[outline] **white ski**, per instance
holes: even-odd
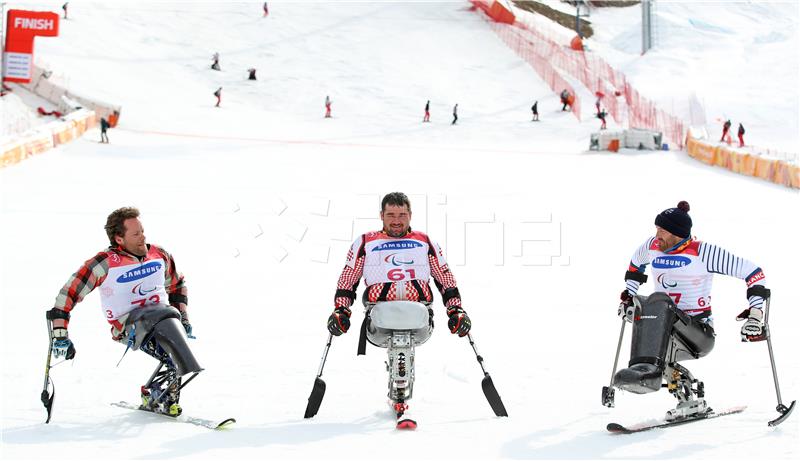
[[[186,423],[215,430],[224,428],[236,422],[235,418],[228,418],[221,421],[217,421],[190,416],[184,414],[177,416],[173,416],[161,413],[157,413],[147,409],[141,408],[140,405],[133,404],[125,401],[115,402],[110,405],[133,410],[137,410],[155,415],[158,415],[179,422]]]

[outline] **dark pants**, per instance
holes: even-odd
[[[715,333],[713,327],[703,321],[710,315],[710,312],[694,316],[690,316],[679,311],[677,315],[677,320],[674,324],[672,333],[674,337],[680,341],[676,351],[675,360],[695,359],[703,357],[710,353],[714,346],[715,342]],[[681,347],[686,345],[686,350]]]

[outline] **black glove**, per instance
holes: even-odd
[[[446,311],[449,318],[448,327],[453,334],[457,334],[461,337],[466,336],[469,332],[471,328],[471,321],[465,311],[460,307],[451,307]]]
[[[621,302],[618,309],[618,316],[630,323],[632,323],[634,319],[635,313],[635,307],[633,302],[633,298],[626,288],[620,295]]]
[[[761,309],[755,308],[750,308],[745,310],[737,316],[736,320],[740,321],[744,320],[745,322],[741,329],[741,337],[743,342],[755,342],[765,340],[766,336],[764,332],[763,313]]]
[[[339,336],[342,334],[347,332],[350,326],[350,318],[351,312],[349,308],[345,307],[337,307],[328,319],[327,325],[329,332],[335,336]]]
[[[65,357],[66,360],[70,360],[74,358],[76,351],[73,343],[68,337],[68,333],[66,328],[53,328],[53,341],[52,354],[54,358]]]

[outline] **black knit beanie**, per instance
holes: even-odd
[[[685,239],[691,235],[692,220],[688,213],[690,207],[687,201],[680,201],[676,208],[670,208],[665,210],[656,216],[655,221],[655,225],[664,229],[674,235]]]

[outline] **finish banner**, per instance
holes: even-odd
[[[20,10],[8,10],[5,49],[3,55],[3,81],[22,83],[29,83],[32,77],[31,73],[33,65],[34,37],[39,36],[58,36],[59,24],[59,17],[58,13]]]

